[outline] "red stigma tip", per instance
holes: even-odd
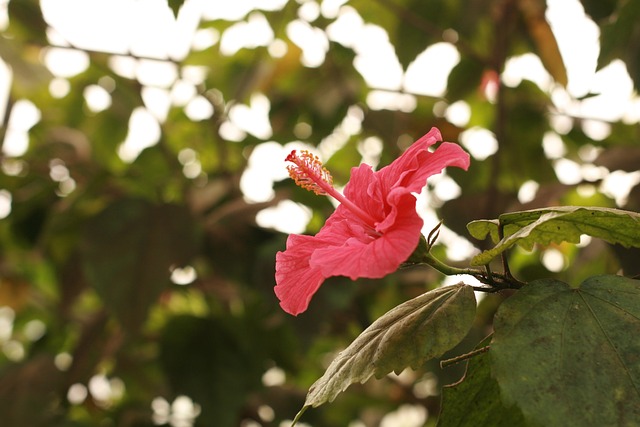
[[[285,161],[295,162],[294,161],[294,160],[296,157],[296,149],[292,150],[286,158]]]

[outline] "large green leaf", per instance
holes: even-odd
[[[527,421],[546,426],[640,426],[640,285],[640,281],[610,275],[593,277],[585,281],[577,288],[571,288],[565,283],[553,280],[541,280],[530,283],[500,306],[493,323],[495,331],[491,346],[492,372],[500,386],[502,398],[506,404],[517,404],[522,410]]]
[[[296,421],[309,406],[316,407],[324,403],[333,401],[335,397],[353,383],[366,381],[372,376],[379,378],[393,371],[399,373],[407,367],[416,369],[429,359],[438,357],[461,341],[467,333],[475,317],[476,303],[472,287],[461,283],[456,285],[435,289],[400,305],[391,310],[377,320],[354,340],[348,348],[341,352],[328,368],[323,376],[311,386],[303,408],[296,418]]]
[[[187,262],[196,250],[195,234],[191,218],[186,208],[175,205],[155,205],[145,201],[134,199],[124,199],[113,204],[88,223],[84,231],[83,242],[83,267],[88,281],[95,289],[108,309],[115,314],[122,324],[130,331],[135,331],[145,319],[148,309],[169,282],[170,268]]]
[[[640,247],[640,214],[633,212],[609,208],[565,206],[523,211],[501,215],[498,220],[480,220],[469,223],[467,227],[472,236],[479,239],[485,239],[489,234],[496,243],[495,247],[479,254],[472,259],[472,265],[482,265],[487,264],[495,257],[504,251],[517,244],[528,250],[532,249],[535,244],[544,244],[567,242],[578,243],[582,234],[584,234],[603,239],[612,244],[620,244],[626,247]],[[503,226],[504,237],[498,242],[500,225]]]
[[[505,406],[500,397],[498,383],[491,376],[490,354],[484,353],[470,359],[465,375],[462,380],[455,384],[443,388],[442,401],[442,409],[437,426],[442,427],[503,427],[522,426],[524,422],[522,413],[517,406],[513,405],[509,407]]]

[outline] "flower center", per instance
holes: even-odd
[[[294,164],[286,166],[290,176],[298,186],[313,192],[318,195],[329,195],[337,200],[371,228],[374,233],[379,236],[379,233],[374,229],[377,221],[361,208],[353,203],[333,187],[333,179],[330,173],[322,164],[318,157],[306,150],[300,150],[300,155],[294,150],[284,159]]]

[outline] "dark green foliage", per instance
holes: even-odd
[[[438,421],[438,427],[462,427],[466,426],[489,427],[500,427],[521,426],[525,424],[522,413],[516,405],[506,406],[500,396],[500,391],[498,383],[491,375],[490,354],[485,352],[472,358],[469,362],[465,376],[459,382],[443,388],[443,408]],[[484,344],[488,344],[488,339]]]
[[[492,373],[500,385],[502,399],[508,404],[518,404],[527,419],[540,425],[562,425],[568,419],[578,425],[609,425],[632,426],[640,421],[640,343],[635,338],[640,332],[640,281],[617,276],[599,276],[588,279],[578,287],[570,288],[567,284],[553,280],[534,281],[504,303],[496,314],[494,335],[491,343]]]

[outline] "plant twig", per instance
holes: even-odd
[[[503,269],[504,274],[507,279],[511,282],[518,283],[520,288],[524,283],[516,279],[511,272],[508,263],[507,254],[506,250],[501,253],[501,258]],[[501,221],[498,228],[499,238],[501,242],[504,238],[504,225]]]
[[[465,354],[452,358],[445,360],[440,361],[440,367],[443,368],[453,365],[465,360],[470,359],[470,358],[489,351],[490,346],[487,346],[477,349]]]
[[[411,265],[420,264],[426,264],[448,276],[457,275],[471,275],[481,282],[489,286],[489,288],[483,287],[474,287],[474,290],[485,292],[496,292],[505,289],[520,289],[525,284],[515,279],[511,274],[497,273],[493,272],[489,269],[484,270],[472,268],[459,268],[448,265],[437,259],[430,253],[425,253],[421,255],[420,262],[412,262]]]

